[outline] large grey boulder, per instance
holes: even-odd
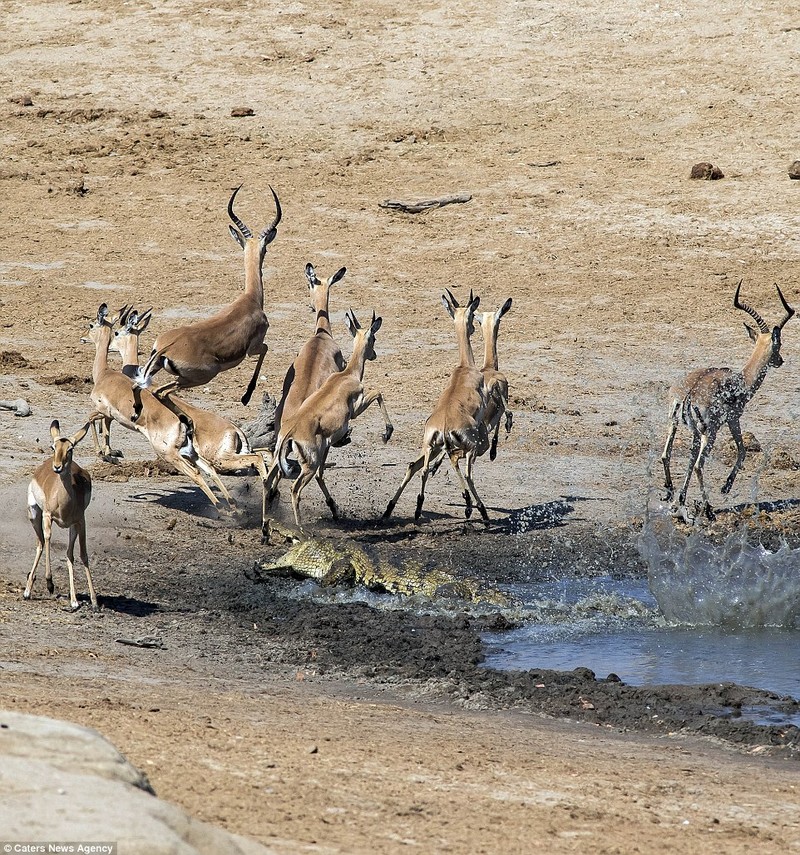
[[[272,851],[258,843],[229,833],[192,818],[179,808],[155,797],[146,777],[125,760],[113,745],[93,730],[54,719],[0,711],[0,827],[3,841],[38,842],[100,842],[117,843],[117,855],[268,855]]]

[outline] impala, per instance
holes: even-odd
[[[97,412],[92,416],[92,422],[114,420],[125,427],[143,434],[157,455],[195,483],[216,507],[220,503],[201,476],[201,471],[210,477],[230,505],[234,505],[230,495],[212,466],[198,453],[193,441],[191,423],[187,416],[177,414],[160,402],[153,393],[134,384],[129,375],[108,367],[108,350],[112,339],[114,319],[108,317],[106,304],[101,304],[96,321],[90,328],[89,339],[95,343],[96,353],[93,369],[94,386],[90,396]],[[139,331],[143,328],[139,321]]]
[[[289,441],[293,446],[302,470],[292,485],[292,502],[296,525],[301,528],[299,507],[301,492],[315,476],[334,519],[338,519],[338,509],[324,482],[324,469],[330,447],[347,435],[351,422],[375,402],[379,405],[385,421],[384,444],[391,438],[393,428],[380,391],[366,392],[363,385],[365,361],[377,358],[374,347],[375,336],[382,324],[382,319],[373,315],[369,328],[362,328],[352,311],[347,312],[345,322],[354,340],[352,356],[346,368],[329,376],[322,386],[303,402],[293,417],[284,419],[276,444],[275,459],[268,475],[268,493],[272,492],[280,477],[291,477],[287,457]]]
[[[484,418],[487,433],[486,440],[480,444],[477,453],[480,457],[489,447],[491,460],[495,460],[496,456],[501,417],[505,414],[505,427],[506,433],[510,432],[513,420],[513,414],[508,408],[509,385],[506,375],[499,370],[497,350],[497,338],[501,318],[511,309],[512,299],[508,298],[497,312],[484,312],[477,316],[481,325],[484,341],[484,361],[481,370],[484,380],[487,402]],[[489,436],[493,437],[489,444]]]
[[[269,325],[265,314],[262,269],[267,247],[275,238],[282,213],[278,196],[270,186],[277,211],[273,222],[256,237],[234,212],[233,204],[241,185],[233,193],[228,204],[228,214],[234,225],[229,227],[231,235],[244,251],[245,281],[244,293],[218,313],[202,321],[163,332],[156,338],[148,361],[137,375],[137,381],[144,389],[150,386],[153,375],[163,368],[177,379],[156,390],[160,397],[176,389],[198,386],[209,382],[219,373],[237,366],[248,356],[257,356],[257,363],[251,380],[241,401],[247,405],[254,390],[267,348],[264,339]]]
[[[730,491],[738,472],[745,460],[746,449],[742,439],[740,420],[745,407],[759,389],[769,367],[780,367],[784,362],[780,354],[782,329],[796,312],[786,301],[780,289],[775,285],[785,313],[779,324],[770,328],[754,308],[739,300],[741,280],[736,288],[733,305],[751,316],[758,326],[757,330],[748,324],[744,325],[754,346],[751,356],[740,372],[725,368],[710,368],[695,370],[670,389],[672,400],[668,433],[661,459],[665,474],[666,501],[672,500],[674,492],[670,469],[671,450],[680,419],[693,433],[687,473],[677,499],[676,509],[684,518],[688,517],[685,505],[688,488],[693,472],[696,477],[702,494],[704,515],[711,517],[712,512],[703,480],[703,467],[712,450],[719,429],[727,424],[737,448],[737,458],[721,490],[724,495]]]
[[[201,459],[207,463],[216,473],[232,473],[253,467],[262,479],[262,528],[266,517],[266,494],[265,490],[267,471],[264,459],[260,453],[253,452],[246,436],[238,426],[225,417],[192,404],[173,395],[171,399],[177,410],[189,419],[192,427],[193,445]],[[114,332],[111,348],[122,354],[123,364],[122,372],[128,376],[133,376],[139,366],[139,354],[138,339],[149,318],[149,310],[141,317],[133,310],[122,318],[122,326]]]
[[[329,313],[329,296],[331,287],[345,276],[346,268],[342,267],[331,278],[320,280],[314,268],[309,262],[305,269],[312,307],[316,314],[314,335],[306,341],[285,376],[282,395],[275,414],[275,433],[279,433],[282,420],[293,416],[303,402],[324,383],[331,374],[344,368],[346,363],[339,346],[332,335]]]
[[[73,460],[73,449],[85,436],[89,428],[88,422],[70,437],[61,437],[59,422],[55,419],[50,426],[53,456],[35,469],[28,490],[28,515],[37,538],[37,548],[32,568],[28,575],[23,595],[26,600],[30,598],[37,568],[43,551],[45,556],[45,575],[47,590],[52,594],[54,590],[50,550],[52,523],[69,530],[67,557],[71,608],[76,611],[79,606],[75,590],[74,571],[74,550],[76,538],[79,542],[80,557],[85,569],[91,604],[96,609],[98,605],[90,572],[86,542],[85,512],[91,500],[92,487],[90,474]]]
[[[487,511],[474,486],[472,470],[480,445],[486,441],[485,417],[487,402],[484,376],[475,364],[470,338],[474,330],[474,315],[481,299],[471,295],[466,306],[460,307],[450,291],[446,290],[442,297],[443,303],[454,322],[458,339],[460,359],[425,426],[421,455],[409,464],[403,482],[388,504],[383,517],[388,518],[392,513],[401,494],[416,473],[423,469],[421,485],[415,512],[415,521],[420,518],[425,496],[425,488],[432,464],[445,452],[448,456],[461,485],[466,507],[466,518],[472,515],[472,497],[483,518],[488,519]],[[465,460],[466,473],[462,475],[459,465],[461,459]]]

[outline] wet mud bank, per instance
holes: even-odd
[[[713,737],[739,749],[800,760],[800,728],[793,725],[758,725],[744,716],[748,710],[771,711],[785,719],[800,715],[800,701],[729,682],[704,685],[629,686],[613,674],[595,674],[584,666],[568,672],[547,670],[501,671],[485,668],[481,633],[509,629],[514,621],[501,612],[452,607],[432,613],[421,609],[378,608],[363,602],[319,602],[296,579],[259,576],[256,583],[250,567],[242,565],[226,595],[232,611],[258,627],[258,635],[281,661],[310,669],[317,675],[345,674],[379,684],[391,683],[402,695],[451,702],[470,709],[511,710],[593,723],[603,727],[654,734],[688,733]],[[578,575],[646,573],[637,552],[635,524],[615,527],[571,524],[568,532],[557,529],[509,537],[502,532],[464,531],[464,526],[416,535],[393,533],[380,546],[396,555],[423,554],[455,571],[480,575],[489,583],[516,581],[548,576],[555,568]],[[350,532],[352,536],[374,546],[383,536],[372,531]]]

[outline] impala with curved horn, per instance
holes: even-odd
[[[713,515],[703,481],[703,467],[711,452],[719,429],[726,423],[737,447],[737,458],[721,490],[724,495],[730,491],[738,472],[745,460],[746,452],[741,433],[740,419],[745,407],[759,389],[769,367],[780,367],[784,361],[780,354],[782,329],[795,313],[776,284],[776,288],[785,313],[780,323],[771,328],[754,308],[739,299],[742,282],[736,288],[733,305],[750,316],[758,326],[757,330],[745,322],[744,326],[754,346],[751,356],[741,371],[725,368],[710,368],[695,370],[670,389],[672,399],[669,429],[661,459],[664,467],[665,476],[666,500],[671,501],[674,494],[670,465],[672,446],[680,419],[692,431],[692,440],[687,473],[677,499],[676,510],[686,519],[686,497],[692,474],[696,475],[703,499],[703,513],[709,517]]]
[[[263,309],[264,299],[262,269],[267,247],[275,238],[282,214],[280,202],[274,189],[270,187],[277,212],[272,223],[255,238],[247,225],[234,213],[233,204],[241,186],[233,191],[228,204],[228,214],[234,225],[229,227],[232,236],[244,251],[245,273],[245,289],[243,294],[218,313],[202,321],[163,332],[156,339],[149,359],[137,376],[137,383],[145,389],[151,385],[153,376],[162,368],[177,378],[155,391],[160,397],[176,389],[204,385],[221,372],[238,366],[246,356],[257,356],[258,360],[251,380],[241,401],[247,405],[254,390],[267,348],[264,340],[269,324]]]

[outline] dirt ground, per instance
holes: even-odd
[[[261,392],[278,393],[286,369],[311,327],[303,269],[308,260],[326,277],[345,264],[349,272],[332,292],[332,318],[346,353],[345,309],[384,317],[366,384],[382,390],[397,430],[386,447],[377,409],[355,422],[352,444],[335,452],[327,481],[347,519],[335,526],[313,485],[303,501],[309,528],[389,549],[421,552],[462,571],[504,582],[561,573],[642,573],[634,539],[648,505],[656,501],[669,384],[689,368],[744,363],[751,349],[731,300],[735,287],[772,324],[782,317],[774,283],[798,306],[798,182],[787,175],[798,154],[796,104],[800,17],[792,4],[598,2],[370,3],[217,4],[34,0],[4,3],[0,56],[3,226],[0,245],[0,399],[28,399],[31,418],[0,411],[0,639],[0,705],[95,726],[149,776],[158,794],[209,820],[286,852],[718,852],[784,852],[800,845],[797,790],[798,728],[751,726],[735,710],[777,700],[735,685],[638,690],[587,672],[495,674],[480,668],[479,632],[502,618],[375,611],[363,605],[313,603],[295,595],[296,581],[254,582],[253,562],[280,550],[260,543],[258,487],[253,477],[225,478],[242,510],[218,515],[191,484],[158,471],[143,439],[115,430],[123,464],[99,464],[87,440],[76,455],[95,477],[88,538],[102,611],[65,612],[64,531],[55,537],[57,599],[46,597],[42,569],[31,603],[20,599],[35,544],[24,510],[27,479],[48,450],[51,418],[73,432],[90,411],[92,349],[79,343],[100,302],[154,309],[144,348],[162,328],[207,315],[231,300],[242,285],[241,253],[227,233],[226,201],[240,183],[237,212],[255,231],[273,219],[270,184],[280,196],[284,216],[264,267],[269,352],[250,408],[238,402],[254,367],[250,359],[192,396],[244,423],[255,416]],[[452,326],[439,301],[444,286],[463,299],[473,288],[487,310],[515,300],[500,329],[500,362],[510,379],[514,426],[494,462],[479,460],[475,477],[493,523],[465,523],[455,478],[443,469],[430,483],[422,523],[412,524],[416,486],[409,487],[389,525],[376,522],[421,440],[421,429],[456,359]],[[783,333],[784,367],[771,371],[743,421],[759,442],[729,497],[718,495],[730,457],[723,443],[707,468],[713,499],[735,525],[753,501],[761,523],[796,540],[799,479],[800,324],[790,321]],[[470,193],[471,201],[411,215],[380,207],[382,201],[428,199]],[[691,166],[703,160],[721,167],[722,181],[690,181]]]

